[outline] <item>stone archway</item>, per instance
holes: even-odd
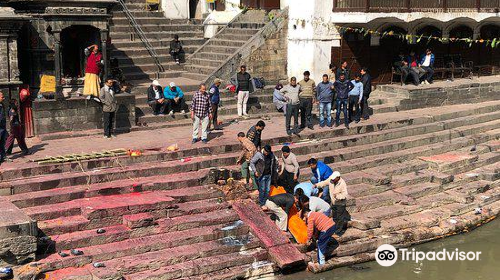
[[[66,28],[61,31],[61,43],[62,73],[62,78],[79,78],[84,76],[85,63],[86,61],[84,53],[85,48],[93,44],[100,45],[101,39],[99,29],[89,25],[73,25]]]

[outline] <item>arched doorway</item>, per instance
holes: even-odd
[[[479,50],[480,54],[478,58],[478,65],[499,65],[500,59],[500,49],[493,47],[491,47],[491,43],[487,44],[484,43],[479,45]],[[496,38],[500,38],[500,26],[493,24],[486,24],[481,27],[480,32],[480,39],[488,40],[492,40]]]
[[[84,76],[85,65],[86,61],[84,51],[85,48],[93,44],[100,46],[100,30],[92,26],[84,25],[75,25],[64,29],[61,33],[61,47],[62,69],[62,77],[67,78],[78,78]]]
[[[201,0],[189,0],[189,17],[190,19],[194,19],[197,18],[197,14],[202,12],[198,12],[200,1]]]
[[[478,44],[472,44],[471,46],[469,42],[462,40],[453,40],[454,38],[465,39],[473,39],[473,29],[465,25],[460,25],[450,30],[449,36],[450,40],[448,48],[448,53],[451,55],[460,55],[463,61],[474,61],[476,58],[478,50]]]
[[[447,51],[441,42],[435,38],[442,38],[442,31],[437,27],[432,25],[428,25],[423,27],[416,32],[417,38],[420,38],[420,41],[416,43],[416,48],[415,52],[418,54],[423,54],[427,48],[430,48],[433,52],[435,54],[442,57]]]
[[[390,81],[391,77],[391,69],[399,55],[407,56],[409,53],[409,47],[406,38],[407,31],[401,27],[395,26],[389,26],[381,31],[380,45],[376,56],[373,57],[372,62],[376,67],[372,67],[371,71],[375,73],[378,72],[380,76],[379,82],[385,83]]]

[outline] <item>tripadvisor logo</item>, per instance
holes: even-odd
[[[382,266],[387,267],[394,265],[399,257],[401,261],[413,261],[417,263],[425,260],[430,261],[479,261],[481,252],[477,251],[476,252],[470,251],[469,252],[461,251],[457,249],[450,251],[443,249],[439,251],[424,252],[415,250],[414,248],[410,250],[405,248],[397,250],[393,245],[385,244],[378,247],[375,253],[375,258],[378,264]]]

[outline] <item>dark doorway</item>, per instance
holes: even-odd
[[[196,14],[197,10],[200,0],[189,0],[189,17],[192,19],[196,18]]]
[[[68,78],[78,78],[84,76],[85,65],[86,61],[84,51],[85,48],[93,44],[97,44],[100,48],[100,33],[97,28],[90,26],[72,26],[65,29],[61,32],[62,60],[63,65],[62,72],[63,77]]]
[[[276,9],[280,9],[280,0],[241,0],[241,5],[247,7],[257,9],[271,10]]]

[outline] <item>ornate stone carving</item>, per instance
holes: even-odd
[[[45,14],[52,15],[101,15],[105,15],[108,13],[107,12],[106,8],[102,8],[82,7],[47,7],[45,10]]]

